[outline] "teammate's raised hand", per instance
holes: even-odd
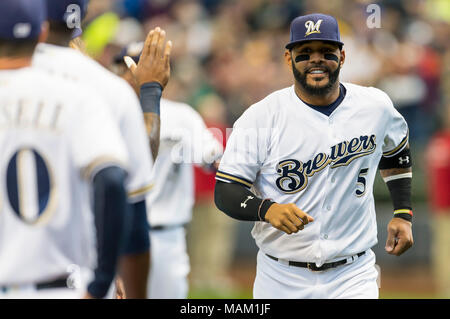
[[[271,224],[274,227],[285,232],[285,233],[290,234],[298,232],[299,230],[303,230],[305,225],[315,220],[310,216],[306,213],[300,209],[293,203],[287,204],[283,204],[273,203],[270,207],[265,216],[265,220]]]
[[[403,219],[399,218],[393,218],[388,225],[388,234],[385,249],[388,253],[394,255],[399,256],[409,249],[413,244],[412,223]]]
[[[134,62],[130,57],[124,57],[124,60],[128,67],[131,71],[139,87],[146,83],[153,82],[158,82],[163,88],[167,85],[170,75],[170,55],[172,47],[172,41],[166,41],[166,32],[158,27],[148,33],[141,56],[137,65]]]

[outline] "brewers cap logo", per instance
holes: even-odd
[[[310,20],[309,19],[306,23],[305,21],[305,26],[307,29],[305,35],[306,36],[307,36],[314,33],[321,33],[320,30],[320,26],[323,20],[321,19],[319,19],[315,24],[314,21]]]

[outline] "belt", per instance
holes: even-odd
[[[182,227],[186,227],[187,225],[187,223],[183,223],[183,224],[164,225],[156,225],[150,226],[150,231],[156,231],[172,229]]]
[[[19,289],[23,287],[33,287],[37,290],[47,289],[54,288],[68,288],[67,281],[68,277],[66,276],[67,277],[62,277],[55,280],[37,283],[29,285],[26,284],[22,285],[9,285],[1,286],[0,284],[0,292],[6,293],[7,292],[11,290],[14,290]]]
[[[365,252],[361,252],[357,254],[351,257],[350,256],[351,260],[349,260],[349,258],[333,262],[323,264],[322,266],[318,267],[317,267],[315,263],[305,262],[288,261],[288,265],[291,266],[306,268],[312,271],[321,271],[336,267],[342,265],[343,265],[351,261],[353,261],[359,257],[365,254]],[[266,254],[268,257],[276,261],[279,261],[279,258],[274,257],[270,255]]]

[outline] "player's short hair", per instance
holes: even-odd
[[[68,27],[66,23],[61,21],[49,20],[49,26],[50,32],[55,33],[66,36],[71,38],[72,37],[73,29]]]
[[[11,39],[6,40],[0,38],[0,57],[23,57],[32,56],[36,47],[38,43],[38,39],[31,39],[9,40]]]

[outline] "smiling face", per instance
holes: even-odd
[[[303,90],[310,95],[318,96],[325,95],[338,85],[338,80],[340,69],[345,59],[345,52],[339,49],[338,45],[331,42],[317,41],[303,42],[293,47],[291,51],[286,50],[285,55],[286,62],[292,69],[294,77]]]

